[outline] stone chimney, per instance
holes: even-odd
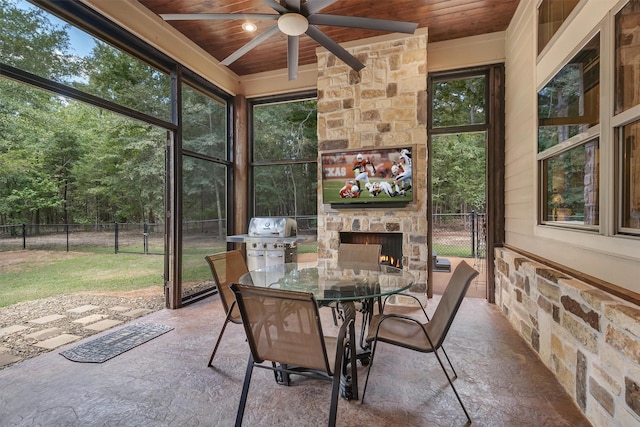
[[[326,50],[318,53],[318,138],[319,154],[329,150],[387,147],[413,146],[413,202],[405,207],[386,209],[364,207],[356,209],[338,210],[322,203],[322,187],[318,187],[318,262],[336,259],[341,232],[403,233],[403,266],[416,276],[413,292],[426,290],[428,253],[427,240],[428,211],[426,202],[427,168],[426,124],[427,116],[427,35],[419,35],[391,41],[378,42],[349,49],[366,67],[357,73]],[[318,168],[318,182],[321,183],[322,168]]]

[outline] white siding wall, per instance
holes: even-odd
[[[600,23],[605,22],[610,12],[620,2],[612,0],[585,1],[578,6],[575,18],[569,21],[559,37],[548,46],[541,58],[537,60],[536,21],[537,0],[523,0],[507,31],[505,54],[506,59],[506,242],[512,246],[551,260],[640,294],[640,240],[607,236],[602,234],[554,229],[550,227],[537,226],[537,179],[536,146],[537,124],[536,101],[537,91],[582,45]],[[600,181],[603,194],[600,219],[604,231],[612,221],[609,207],[615,203],[613,194],[608,190],[610,181]],[[601,147],[611,143],[606,119],[602,121]],[[606,92],[602,98],[601,110],[607,114],[611,113]],[[602,174],[605,178],[612,173],[605,161],[608,157],[603,156]],[[601,82],[601,93],[610,89],[610,82]],[[601,66],[606,67],[604,51]]]
[[[506,137],[505,156],[505,237],[507,242],[519,247],[531,237],[535,219],[536,186],[535,181],[536,113],[535,62],[536,48],[535,9],[525,0],[516,13],[507,32],[505,72],[506,102],[505,133]]]

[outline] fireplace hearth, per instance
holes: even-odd
[[[403,252],[402,245],[403,237],[402,233],[383,233],[361,232],[340,232],[340,243],[365,244],[381,244],[381,256],[380,263],[382,264],[394,266],[399,268],[403,268]]]

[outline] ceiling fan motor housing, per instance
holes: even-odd
[[[282,15],[278,19],[278,27],[280,31],[289,36],[298,36],[306,32],[308,28],[308,21],[303,15],[296,13],[287,13]]]

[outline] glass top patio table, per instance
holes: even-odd
[[[380,297],[401,292],[412,286],[415,277],[407,271],[399,268],[385,265],[361,263],[331,263],[324,265],[310,267],[304,264],[291,263],[273,265],[251,271],[240,278],[239,282],[243,284],[266,287],[274,287],[293,291],[312,292],[318,302],[343,301],[353,301]]]
[[[343,319],[355,319],[355,301],[362,301],[363,320],[361,326],[361,350],[349,352],[348,371],[351,376],[341,381],[341,395],[348,399],[358,399],[358,380],[356,365],[356,359],[361,360],[363,364],[368,364],[370,352],[368,346],[363,345],[363,335],[372,315],[374,299],[401,292],[412,286],[415,277],[406,270],[386,265],[359,263],[331,262],[317,266],[294,263],[277,264],[250,271],[239,278],[241,284],[265,287],[273,287],[292,291],[311,292],[320,306],[326,305],[331,302],[338,302],[344,314]],[[354,324],[351,323],[348,333],[351,348],[356,350],[356,336]]]

